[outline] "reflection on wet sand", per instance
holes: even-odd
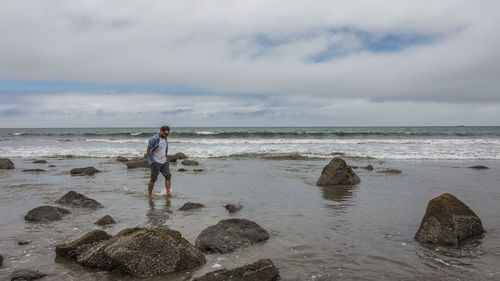
[[[149,198],[149,208],[146,215],[147,217],[147,223],[151,225],[152,226],[159,226],[164,225],[167,220],[169,217],[169,213],[171,213],[170,208],[171,204],[170,200],[166,197],[163,198],[156,201],[159,201],[155,203],[155,199],[151,198]],[[159,202],[161,202],[161,206],[160,204]],[[158,206],[155,205],[158,204]]]
[[[347,207],[351,206],[351,199],[353,195],[354,189],[355,191],[355,186],[335,186],[333,187],[319,187],[322,191],[323,198],[327,200],[336,202],[338,204],[331,204],[331,202],[327,202],[324,206],[340,211],[344,211]]]

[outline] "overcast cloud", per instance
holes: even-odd
[[[500,1],[490,1],[188,1],[17,1],[0,1],[0,127],[95,126],[155,126],[166,121],[178,126],[274,126],[431,125],[499,125],[500,115]]]

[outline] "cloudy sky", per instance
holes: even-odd
[[[259,1],[210,0],[156,1],[50,1],[0,0],[0,127],[31,127],[156,126],[165,123],[175,126],[312,126],[469,125],[500,125],[500,0],[463,1],[459,0],[421,1],[382,0],[376,1]]]

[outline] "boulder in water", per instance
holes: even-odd
[[[80,239],[70,244],[58,245],[56,248],[57,255],[65,257],[74,260],[78,263],[90,267],[103,269],[111,271],[117,270],[123,273],[136,277],[148,277],[194,268],[200,266],[206,262],[203,254],[195,247],[182,237],[179,232],[165,227],[160,227],[156,228],[133,228],[123,230],[116,235],[111,237],[102,231],[93,231]]]
[[[27,281],[36,280],[44,277],[48,275],[39,271],[27,269],[16,269],[11,275],[11,281]]]
[[[476,165],[478,166],[472,166],[468,168],[475,169],[489,169],[489,167],[481,165]]]
[[[268,232],[256,223],[252,221],[244,219],[235,218],[220,221],[218,224],[211,226],[202,231],[200,235],[197,238],[195,244],[200,250],[208,252],[221,253],[228,253],[240,248],[259,242],[264,241],[269,239],[269,235]]]
[[[224,281],[228,280],[249,281],[272,281],[279,280],[280,276],[278,270],[270,259],[262,259],[254,263],[240,267],[230,270],[223,269],[208,273],[201,277],[193,279],[193,281]]]
[[[101,171],[97,169],[94,167],[86,167],[84,168],[75,168],[70,171],[71,174],[74,175],[93,175],[96,173],[100,172]]]
[[[10,159],[4,158],[0,158],[0,169],[15,169],[15,167],[13,163]]]
[[[422,243],[436,244],[448,246],[456,246],[462,241],[468,238],[480,235],[484,232],[481,220],[477,216],[470,208],[457,198],[451,194],[445,193],[433,199],[429,202],[424,216],[415,237],[416,240]]]
[[[97,221],[94,223],[97,225],[103,226],[111,224],[115,224],[116,222],[110,215],[106,215],[102,217]]]
[[[74,191],[70,191],[56,201],[56,203],[78,207],[93,208],[101,208],[103,207],[100,203],[93,199],[89,198],[82,194]]]
[[[174,155],[176,159],[183,160],[183,159],[187,159],[188,157],[184,154],[180,152],[179,152]]]
[[[61,220],[64,215],[72,213],[68,210],[63,208],[46,205],[32,209],[25,215],[24,219],[27,221],[33,222],[37,222],[54,221]]]
[[[395,174],[401,174],[402,172],[401,170],[393,169],[387,169],[379,171],[377,173]]]
[[[373,171],[374,169],[372,165],[368,165],[364,167],[360,167],[363,169],[365,169],[369,171]]]
[[[137,157],[139,158],[134,158],[126,162],[125,162],[127,166],[128,169],[137,168],[148,168],[150,167],[148,161],[146,157]]]
[[[129,159],[122,156],[118,156],[116,159],[116,160],[121,162],[125,162],[129,161]]]
[[[183,165],[188,166],[196,166],[200,164],[197,161],[193,160],[184,160],[180,163]]]
[[[199,203],[187,202],[180,208],[178,210],[184,211],[197,209],[205,207],[203,204]]]
[[[349,185],[354,185],[360,183],[360,179],[358,175],[351,169],[344,160],[339,157],[336,157],[331,160],[329,164],[324,167],[321,175],[318,179],[316,184],[319,186],[326,186]]]

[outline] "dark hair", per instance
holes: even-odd
[[[168,130],[169,131],[170,131],[170,127],[165,125],[166,126],[163,126],[159,129],[163,132]]]

